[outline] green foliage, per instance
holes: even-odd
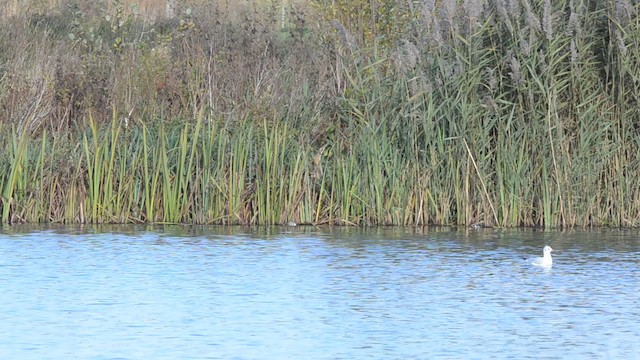
[[[282,36],[272,9],[263,14],[253,9],[201,5],[175,19],[145,23],[116,2],[95,19],[77,10],[59,16],[69,16],[71,27],[45,25],[49,21],[1,23],[0,104],[6,111],[0,114],[0,188],[3,222],[122,222],[232,224],[430,225],[435,224],[562,227],[607,225],[640,226],[640,181],[635,173],[640,164],[640,139],[638,102],[640,65],[638,8],[624,1],[586,2],[574,1],[473,1],[381,2],[356,1],[314,2],[324,20],[337,19],[331,25],[323,21],[299,25],[307,31],[297,38]]]
[[[334,20],[351,32],[359,35],[363,47],[370,47],[379,44],[387,48],[393,46],[410,27],[412,22],[416,19],[413,2],[401,2],[394,0],[373,1],[369,0],[313,0],[315,7],[327,21]]]

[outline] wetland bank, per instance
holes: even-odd
[[[406,2],[332,1],[290,1],[282,12],[281,2],[178,1],[172,18],[163,16],[164,1],[142,1],[132,9],[126,1],[23,1],[29,6],[0,13],[0,190],[3,223],[156,223],[223,224],[458,225],[569,227],[637,226],[640,219],[640,133],[639,120],[640,26],[637,3],[626,1],[410,1]]]

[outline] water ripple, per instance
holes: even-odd
[[[613,233],[610,247],[604,234],[521,231],[511,232],[416,231],[301,229],[287,232],[221,228],[191,229],[188,234],[172,229],[144,229],[132,231],[56,230],[0,233],[0,281],[4,295],[0,311],[0,358],[41,359],[79,358],[84,359],[262,359],[287,358],[340,359],[475,358],[538,358],[541,353],[551,358],[638,358],[640,341],[639,264],[640,244],[633,233]],[[552,269],[534,268],[519,259],[549,243],[557,250]]]

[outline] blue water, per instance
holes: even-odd
[[[258,229],[211,227],[10,227],[0,230],[0,359],[349,359],[514,358],[640,359],[640,235],[632,231],[565,232],[428,229],[272,228]],[[551,270],[529,266],[522,258],[541,255],[544,244],[554,247],[554,265]]]

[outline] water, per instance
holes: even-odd
[[[269,228],[265,229],[170,227],[57,227],[42,229],[11,227],[0,230],[0,359],[429,359],[537,358],[640,359],[640,236],[634,231],[563,232],[429,229]],[[521,259],[539,255],[544,244],[554,247],[554,266],[549,270],[531,266]]]

